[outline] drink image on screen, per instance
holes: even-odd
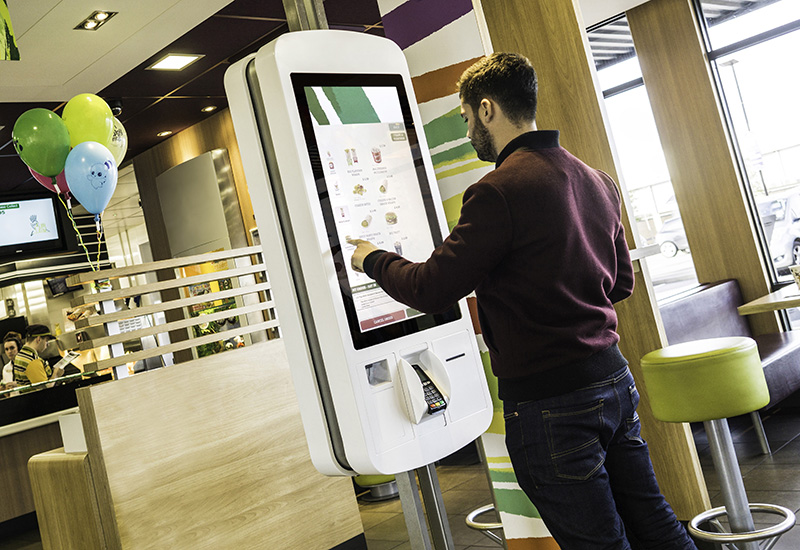
[[[352,166],[353,162],[351,153],[349,148],[347,149],[345,149],[346,158],[348,166]]]
[[[381,163],[382,161],[382,156],[380,148],[374,146],[371,150],[372,155],[374,163]]]
[[[358,159],[355,148],[352,148],[351,151],[352,153],[353,163],[356,164],[358,163]]]
[[[394,246],[395,251],[398,255],[402,255],[402,245],[400,241],[395,241]]]

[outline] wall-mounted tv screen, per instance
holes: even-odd
[[[13,196],[0,193],[0,263],[25,258],[62,252],[68,249],[68,240],[65,232],[66,224],[64,215],[55,194],[30,194],[23,196]]]

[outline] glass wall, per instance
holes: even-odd
[[[642,245],[659,244],[661,253],[646,259],[657,299],[661,300],[696,285],[697,278],[666,163],[626,19],[622,16],[588,30],[588,35],[600,85],[604,95],[610,129],[618,156],[620,175],[628,195],[626,203],[631,210]]]
[[[800,0],[695,0],[696,10],[728,123],[755,222],[759,228],[766,266],[774,283],[790,281],[789,265],[800,264],[800,109],[797,98],[800,87],[800,71],[796,70],[800,57]],[[643,244],[660,244],[661,255],[647,259],[659,301],[696,283],[697,279],[644,86],[625,15],[588,29],[589,40],[605,101],[610,127],[620,161],[621,176],[627,188],[628,198]]]
[[[724,9],[719,1],[698,1],[701,23],[705,29],[710,61],[717,77],[720,95],[735,143],[747,191],[753,199],[753,217],[761,224],[767,256],[774,281],[791,281],[789,266],[800,263],[800,129],[800,109],[797,105],[797,92],[800,87],[800,73],[796,70],[800,57],[800,4],[797,0],[771,0],[736,2]]]
[[[711,67],[716,77],[722,105],[727,117],[746,191],[751,199],[752,215],[761,229],[763,250],[773,283],[782,284],[793,280],[788,267],[800,263],[800,109],[797,98],[800,87],[800,73],[797,69],[800,58],[800,0],[768,0],[725,2],[710,0],[696,0],[698,19],[704,32]],[[790,328],[800,328],[800,309],[787,310]]]

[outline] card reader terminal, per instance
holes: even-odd
[[[428,407],[428,414],[433,414],[446,408],[447,404],[440,390],[436,387],[431,379],[427,376],[422,368],[416,364],[412,364],[412,366],[422,382],[425,400]]]

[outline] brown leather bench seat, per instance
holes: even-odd
[[[738,314],[737,307],[744,303],[738,281],[732,279],[711,283],[706,283],[670,298],[659,305],[668,343],[675,344],[693,340],[729,336],[745,336],[753,338],[757,344],[770,394],[770,402],[763,410],[772,408],[800,388],[800,331],[793,331],[753,336],[745,317]],[[763,428],[760,424],[760,418],[756,412],[753,417],[757,432],[761,430],[759,437],[763,437],[762,446],[765,452],[769,452]]]

